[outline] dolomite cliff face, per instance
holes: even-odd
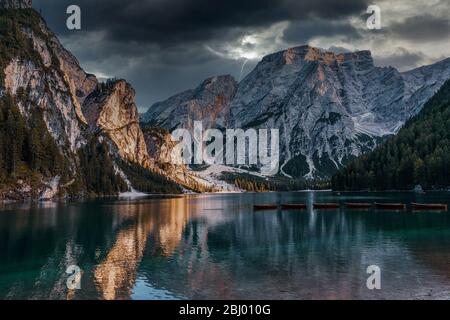
[[[272,128],[280,130],[280,154],[281,172],[291,177],[327,178],[354,158],[373,149],[386,136],[396,134],[406,121],[418,113],[424,105],[450,76],[450,58],[429,66],[402,73],[391,67],[375,67],[370,51],[337,54],[309,46],[300,46],[266,56],[239,84],[225,85],[231,81],[217,81],[213,91],[203,84],[196,89],[187,91],[152,106],[140,120],[146,123],[159,125],[169,130],[181,127],[190,128],[193,119],[203,120],[207,127],[228,128]],[[221,105],[216,103],[218,97],[226,97]],[[190,107],[197,104],[202,112]]]
[[[34,51],[39,55],[40,59],[13,59],[4,71],[5,75],[4,85],[7,92],[15,96],[20,90],[26,94],[19,101],[19,106],[25,118],[30,114],[31,108],[36,107],[44,111],[44,118],[50,132],[60,146],[70,145],[70,151],[74,152],[85,143],[85,137],[82,136],[83,126],[86,122],[80,106],[88,94],[92,92],[99,82],[94,75],[86,74],[80,66],[76,58],[62,46],[56,36],[49,30],[44,21],[33,14],[32,18],[36,20],[35,28],[23,27],[22,32],[32,43]],[[31,8],[31,1],[15,1],[15,8]]]
[[[181,156],[173,152],[177,142],[172,141],[171,133],[161,128],[144,128],[143,131],[145,142],[150,158],[153,159],[153,165],[167,176],[187,187],[191,187],[199,181],[188,171],[187,167],[183,164]]]
[[[68,150],[62,150],[66,153],[69,151],[74,152],[83,145],[84,141],[82,134],[82,124],[73,100],[62,76],[56,71],[47,72],[40,68],[30,61],[26,61],[12,60],[4,71],[5,75],[5,88],[6,92],[16,97],[20,94],[22,96],[18,103],[20,110],[25,118],[29,116],[33,108],[37,108],[41,110],[49,131],[60,147],[69,146]]]
[[[86,98],[83,104],[82,111],[90,127],[93,132],[100,130],[108,136],[113,141],[118,153],[123,159],[140,165],[147,168],[153,168],[153,163],[148,154],[143,134],[139,124],[138,111],[134,101],[134,97],[135,93],[131,86],[123,80],[103,86],[101,85]]]
[[[80,66],[76,58],[61,45],[57,38],[47,27],[45,23],[31,7],[31,1],[1,1],[1,7],[7,9],[28,9],[20,14],[27,19],[18,21],[18,27],[22,43],[28,50],[26,54],[12,54],[11,59],[2,66],[3,77],[0,86],[0,98],[12,97],[25,120],[30,119],[35,110],[39,110],[46,128],[56,143],[67,164],[65,168],[68,172],[64,179],[59,176],[41,176],[39,183],[35,183],[32,188],[26,180],[13,183],[15,190],[5,190],[5,186],[0,185],[0,198],[24,199],[53,198],[61,195],[61,189],[69,186],[82,175],[78,154],[92,141],[107,141],[112,160],[117,159],[139,166],[189,187],[191,180],[182,167],[170,166],[170,172],[163,171],[167,167],[160,164],[167,160],[167,152],[155,148],[166,148],[161,143],[152,145],[152,154],[158,158],[158,162],[150,156],[147,149],[146,139],[139,124],[139,115],[134,99],[135,93],[132,87],[124,80],[99,83],[96,77],[85,72]],[[15,19],[15,10],[6,10],[5,15],[10,19]]]
[[[38,34],[29,29],[24,28],[24,32],[33,42],[33,46],[36,52],[38,52],[42,60],[43,64],[46,68],[57,68],[60,77],[62,77],[74,108],[79,120],[86,124],[84,117],[81,110],[81,106],[84,100],[98,85],[98,81],[94,75],[88,74],[81,68],[77,59],[68,51],[62,46],[55,34],[50,31],[43,20],[39,20],[39,30]]]
[[[141,120],[149,125],[166,128],[171,132],[177,128],[193,129],[194,121],[202,121],[204,128],[210,128],[215,126],[220,117],[227,119],[230,111],[229,107],[237,91],[237,81],[231,76],[225,75],[210,78],[204,81],[200,86],[195,89],[186,91],[168,99],[163,102],[155,104],[147,113],[142,116]]]
[[[86,120],[89,125],[91,134],[98,132],[106,135],[112,142],[112,151],[122,159],[135,164],[164,176],[188,188],[192,188],[196,181],[188,172],[180,159],[173,159],[172,152],[175,145],[169,133],[154,128],[142,129],[139,122],[138,110],[134,100],[135,90],[124,80],[105,83],[101,84],[84,100],[82,110]]]
[[[45,23],[31,7],[31,1],[2,1],[2,9],[15,9],[4,11],[5,17],[17,22],[17,30],[22,34],[13,34],[18,47],[22,47],[18,54],[8,53],[13,56],[7,61],[3,60],[2,71],[3,75],[0,93],[2,99],[7,95],[11,96],[29,128],[35,125],[32,115],[39,112],[48,131],[55,142],[62,156],[62,162],[56,165],[65,169],[64,179],[59,176],[48,176],[48,173],[42,174],[40,179],[34,178],[32,188],[26,179],[21,179],[15,184],[16,189],[12,188],[7,194],[7,198],[20,199],[34,199],[39,198],[46,199],[64,195],[63,189],[71,186],[76,180],[80,170],[77,155],[78,151],[86,144],[87,138],[84,132],[87,125],[81,110],[81,104],[86,95],[98,85],[95,76],[84,73],[77,61],[70,53],[63,48],[56,37],[47,27]]]

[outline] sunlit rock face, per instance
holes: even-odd
[[[139,123],[138,110],[134,100],[135,91],[124,79],[99,85],[83,102],[83,113],[93,133],[99,130],[112,140],[114,144],[114,150],[121,158],[165,176],[187,187],[192,187],[192,178],[182,164],[182,159],[173,159],[172,151],[176,144],[171,140],[171,136],[167,131],[156,128],[148,128],[142,129]]]
[[[170,172],[164,171],[164,167],[155,164],[154,159],[148,154],[146,141],[139,123],[139,116],[135,101],[135,90],[124,80],[99,83],[95,76],[87,73],[81,68],[77,59],[63,47],[57,38],[48,28],[35,11],[30,10],[25,14],[29,14],[30,25],[23,25],[20,29],[24,37],[29,39],[34,50],[29,57],[14,58],[4,64],[4,81],[0,85],[0,97],[8,94],[12,96],[24,118],[28,119],[35,109],[42,111],[43,120],[49,132],[69,162],[70,179],[79,172],[79,164],[78,153],[88,142],[98,138],[107,142],[113,159],[121,159],[141,166],[178,181],[190,181],[184,175],[183,168],[171,167]],[[54,177],[48,181],[42,181],[42,196],[49,197],[49,189],[55,197],[61,187],[51,181],[60,181]],[[10,9],[31,7],[31,1],[1,1],[2,8]],[[154,147],[162,147],[161,151],[153,150],[153,155],[163,159],[170,149],[160,142]],[[23,194],[31,192],[28,187],[20,190]]]
[[[40,65],[31,59],[23,61],[18,59],[13,59],[5,69],[5,91],[15,96],[20,91],[26,92],[27,96],[18,99],[19,107],[26,118],[30,113],[31,108],[38,108],[44,111],[44,115],[49,131],[60,146],[69,145],[70,151],[74,152],[85,143],[82,133],[85,120],[81,110],[81,104],[83,100],[97,85],[97,79],[92,75],[86,74],[81,68],[75,57],[63,48],[56,36],[48,29],[42,19],[39,23],[39,34],[27,28],[22,29],[23,34],[32,41],[34,49],[40,58]]]
[[[129,84],[122,80],[106,85],[101,86],[87,97],[83,104],[83,112],[87,121],[93,130],[100,129],[112,140],[117,147],[118,152],[122,158],[131,162],[139,164],[144,167],[151,168],[152,164],[147,152],[147,149],[142,131],[139,125],[138,112],[134,99],[135,93]]]
[[[172,140],[171,134],[166,130],[159,128],[144,128],[143,131],[145,143],[147,147],[149,155],[154,161],[156,166],[161,170],[166,172],[172,176],[177,177],[182,181],[187,171],[185,166],[175,164],[182,164],[182,157],[173,152],[176,145],[176,142]]]
[[[28,96],[17,103],[23,115],[27,118],[31,113],[31,108],[38,108],[43,111],[43,116],[50,133],[58,144],[62,147],[68,145],[71,151],[74,151],[81,146],[84,142],[80,120],[74,103],[62,77],[56,73],[52,74],[47,73],[40,69],[30,61],[26,61],[12,60],[5,70],[5,87],[7,92],[15,96],[21,91],[26,93]]]
[[[183,162],[182,156],[175,148],[179,142],[173,140],[172,135],[165,129],[158,127],[144,127],[143,130],[144,138],[150,158],[153,160],[153,170],[162,174],[172,180],[189,189],[201,191],[210,191],[211,187],[216,187],[215,185],[211,185],[206,181],[189,170],[187,166]],[[222,190],[220,187],[218,190]]]
[[[8,94],[13,97],[24,119],[28,121],[34,111],[39,110],[50,134],[53,138],[67,161],[67,177],[73,178],[79,169],[75,155],[86,142],[85,128],[86,124],[81,108],[83,100],[97,85],[97,79],[92,75],[86,74],[79,65],[77,60],[66,50],[62,46],[56,37],[47,27],[44,21],[34,11],[27,11],[32,27],[24,27],[20,28],[24,38],[29,40],[35,52],[27,58],[13,58],[4,64],[4,80],[1,85],[0,96]],[[51,195],[58,195],[59,185],[51,181],[59,181],[56,176],[48,181],[43,178],[41,191],[39,186],[30,191],[26,187],[20,190],[21,198],[28,198],[35,193],[47,198],[50,183]],[[2,8],[10,9],[31,8],[31,1],[2,1]]]
[[[450,76],[450,59],[425,67],[403,73],[391,67],[375,67],[370,51],[337,54],[309,46],[300,46],[266,56],[247,77],[236,86],[216,86],[213,97],[223,96],[228,98],[225,108],[214,99],[194,99],[201,92],[209,92],[203,83],[199,88],[182,93],[151,107],[140,121],[160,125],[169,130],[180,127],[190,127],[193,120],[203,120],[207,127],[244,128],[271,128],[280,130],[280,141],[282,173],[293,177],[322,178],[328,177],[352,159],[374,148],[383,137],[397,133],[406,121],[420,111],[424,104],[443,84]]]

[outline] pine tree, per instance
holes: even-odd
[[[450,184],[450,79],[443,86],[440,90],[424,107],[420,114],[409,121],[400,131],[398,135],[389,139],[370,153],[362,156],[351,163],[332,178],[332,187],[337,190],[361,190],[367,187],[371,190],[410,189],[419,184],[426,188],[447,188]]]

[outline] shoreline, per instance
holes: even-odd
[[[132,192],[127,192],[114,195],[106,195],[90,197],[81,197],[59,198],[42,200],[36,199],[16,200],[4,199],[0,199],[0,205],[19,204],[34,204],[57,203],[77,203],[101,200],[136,200],[148,198],[169,197],[203,196],[225,195],[248,194],[267,194],[282,193],[286,194],[293,193],[335,193],[340,195],[349,194],[356,194],[365,193],[369,194],[386,193],[407,193],[420,195],[423,193],[418,193],[413,190],[398,190],[376,191],[339,191],[328,189],[324,190],[308,190],[286,191],[249,192],[230,191],[195,193],[166,194],[154,193]],[[450,193],[450,190],[426,190],[423,195],[441,192],[446,193],[446,192]]]

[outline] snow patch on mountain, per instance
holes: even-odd
[[[242,192],[242,190],[233,185],[222,180],[221,177],[224,173],[243,174],[251,175],[256,177],[261,178],[267,179],[267,177],[259,173],[235,167],[230,167],[230,166],[214,164],[215,165],[211,165],[204,169],[199,171],[191,171],[192,175],[195,176],[202,182],[206,185],[217,189],[223,192]]]

